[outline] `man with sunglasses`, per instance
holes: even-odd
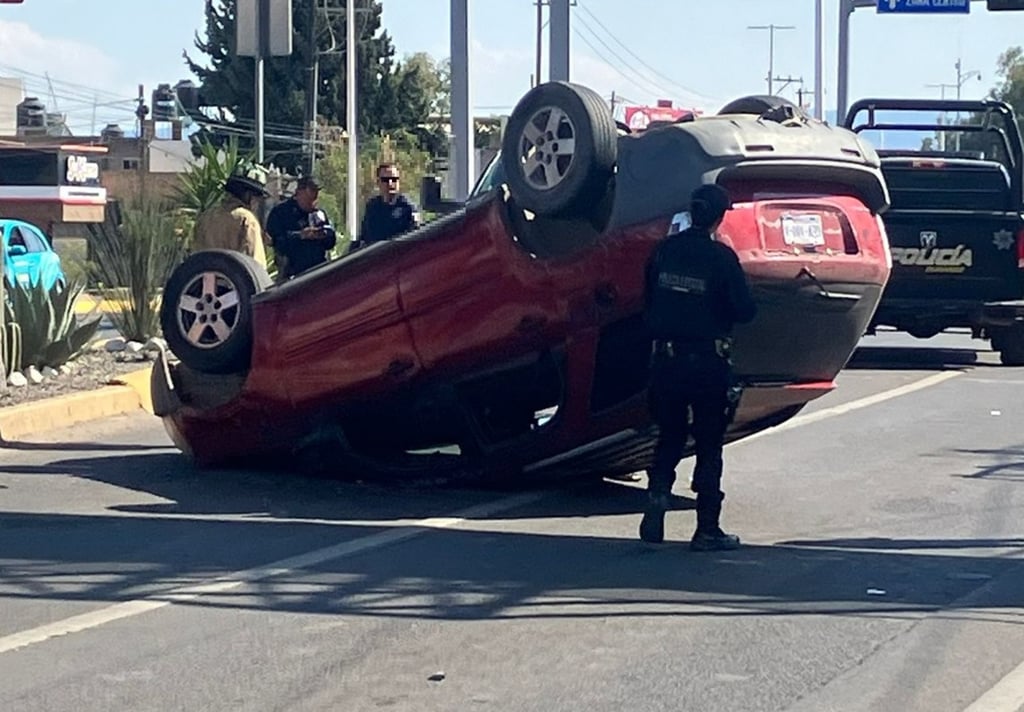
[[[391,163],[382,163],[377,170],[379,194],[368,201],[362,221],[358,241],[354,247],[364,247],[374,243],[389,240],[413,229],[418,226],[418,214],[415,206],[407,197],[400,192],[400,175],[398,167]]]

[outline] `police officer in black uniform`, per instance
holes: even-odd
[[[651,257],[646,272],[645,318],[653,338],[650,392],[651,415],[660,430],[653,466],[649,471],[649,501],[640,526],[640,539],[656,544],[664,540],[664,519],[675,477],[675,469],[683,456],[689,432],[694,435],[696,459],[691,488],[697,495],[697,525],[690,548],[701,551],[737,549],[740,538],[721,531],[719,520],[724,494],[721,489],[723,439],[735,405],[729,357],[733,324],[751,321],[757,312],[743,271],[734,250],[712,237],[731,205],[727,192],[718,185],[702,185],[691,196],[690,227],[663,240]]]
[[[397,237],[416,228],[419,222],[419,214],[415,206],[400,190],[400,175],[398,167],[391,163],[383,163],[378,168],[379,194],[367,202],[361,224],[358,240],[354,246],[354,250]]]
[[[281,279],[288,279],[327,261],[329,252],[335,247],[337,239],[336,232],[325,212],[317,207],[320,184],[311,177],[301,177],[298,182],[294,195],[273,208],[268,216],[266,230],[272,239]]]

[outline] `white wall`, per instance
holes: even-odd
[[[16,136],[16,107],[24,98],[24,88],[22,79],[0,77],[0,136]]]
[[[155,140],[150,143],[149,165],[151,173],[179,173],[185,171],[194,160],[192,153],[191,143],[187,140]]]

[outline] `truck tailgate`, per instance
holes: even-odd
[[[1016,213],[921,210],[901,210],[896,208],[883,215],[893,257],[893,277],[888,284],[886,297],[894,299],[963,300],[986,302],[1020,299],[1024,294],[1024,284],[1018,264],[1017,236],[1021,228],[1021,217]]]

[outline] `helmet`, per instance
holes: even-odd
[[[232,175],[226,180],[224,190],[244,200],[246,194],[251,194],[261,197],[265,197],[269,195],[266,189],[266,170],[257,164],[249,162],[242,162]]]

